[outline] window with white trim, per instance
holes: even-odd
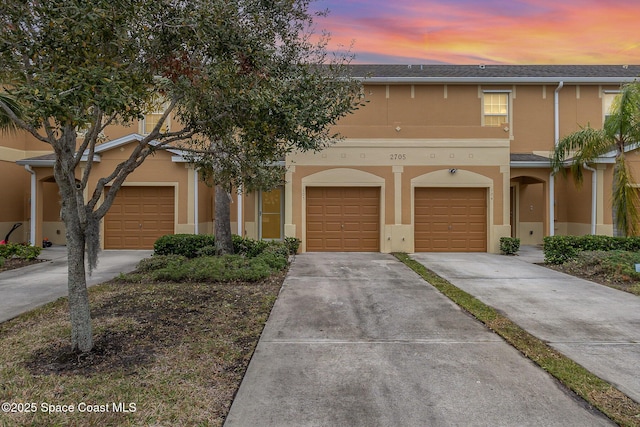
[[[157,124],[163,115],[167,105],[160,105],[158,110],[147,113],[144,117],[140,124],[140,133],[144,135],[150,134]],[[170,131],[171,116],[169,115],[166,119],[161,128],[159,132],[164,133]]]
[[[497,127],[508,126],[509,122],[509,92],[501,92],[485,91],[483,94],[483,126]]]
[[[603,125],[610,113],[611,109],[614,99],[618,96],[620,92],[612,90],[613,91],[605,91],[602,96],[603,102]]]

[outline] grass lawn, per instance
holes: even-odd
[[[285,276],[284,261],[274,254],[265,254],[253,263],[243,258],[224,257],[188,259],[174,256],[153,257],[142,263],[139,271],[89,289],[96,347],[89,355],[71,353],[67,300],[63,298],[0,325],[0,403],[13,402],[0,413],[0,426],[116,426],[139,425],[167,426],[190,425],[215,426],[223,423]],[[640,405],[521,329],[503,316],[399,253],[399,258],[457,303],[586,400],[623,426],[639,426]],[[555,268],[604,284],[618,286],[637,295],[640,278],[610,259],[611,254],[585,254],[585,258]],[[225,278],[223,283],[210,280],[213,276]]]
[[[94,351],[86,355],[71,353],[67,300],[63,298],[0,325],[0,401],[15,403],[0,414],[0,426],[117,426],[136,425],[175,426],[198,425],[214,426],[222,424],[280,289],[285,272],[281,271],[258,281],[236,281],[224,283],[174,283],[145,281],[144,276],[134,276],[139,283],[128,283],[118,280],[90,288],[95,344]]]

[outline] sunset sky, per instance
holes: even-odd
[[[312,4],[312,9],[330,9],[329,17],[316,20],[318,29],[327,29],[331,35],[330,50],[353,43],[352,51],[356,54],[355,63],[466,64],[640,64],[640,0],[630,0],[435,0],[318,0]]]

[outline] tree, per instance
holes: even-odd
[[[634,181],[628,164],[626,160],[625,152],[634,144],[640,143],[640,84],[635,82],[622,86],[620,93],[615,99],[602,129],[595,129],[587,126],[563,138],[556,147],[551,161],[553,169],[566,174],[564,163],[570,156],[571,172],[579,186],[583,180],[583,170],[586,164],[591,163],[600,156],[615,150],[615,162],[613,172],[612,207],[614,223],[614,235],[638,235],[638,224],[639,216],[638,205],[639,199],[636,191],[631,185]]]
[[[85,249],[91,270],[97,264],[99,224],[109,209],[122,183],[153,151],[173,146],[191,152],[213,179],[227,190],[237,183],[248,186],[269,181],[269,169],[263,167],[292,149],[315,149],[328,142],[328,126],[354,107],[354,82],[342,78],[344,69],[337,60],[337,66],[323,66],[324,40],[312,44],[309,31],[314,17],[308,12],[309,1],[265,2],[261,0],[191,0],[187,2],[148,0],[100,0],[59,2],[55,0],[6,0],[0,12],[0,82],[4,83],[5,98],[0,98],[0,109],[15,125],[51,147],[56,155],[54,174],[62,199],[61,216],[67,231],[69,305],[73,351],[88,352],[94,347],[85,271]],[[155,128],[136,145],[130,157],[88,189],[94,151],[106,126],[129,125],[155,106],[166,103],[167,107]],[[162,132],[162,127],[171,113],[184,125],[178,131]],[[20,116],[7,100],[6,96],[19,100]],[[87,160],[80,173],[83,152]],[[229,177],[238,172],[241,179]],[[316,92],[324,88],[327,94]]]

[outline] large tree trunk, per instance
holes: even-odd
[[[215,190],[215,216],[214,225],[215,245],[218,253],[223,254],[229,254],[233,253],[233,246],[230,221],[230,196],[221,185],[216,185]]]
[[[61,210],[61,215],[66,227],[66,239],[68,258],[68,290],[69,308],[72,333],[72,351],[89,352],[93,347],[93,338],[85,269],[85,232],[87,225],[87,216],[84,203],[83,190],[76,180],[75,175],[75,131],[71,128],[65,128],[62,138],[53,146],[56,152],[56,162],[54,168],[54,175],[60,191],[62,205]]]
[[[73,228],[70,228],[67,220],[67,231],[66,235],[67,241],[68,265],[68,282],[69,304],[71,327],[72,351],[89,352],[93,347],[93,339],[89,300],[86,282],[85,261],[85,239],[82,230],[75,223]]]

